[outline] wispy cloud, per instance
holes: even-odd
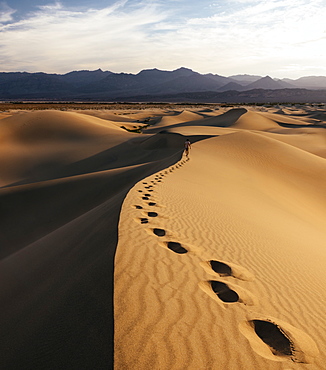
[[[4,2],[0,2],[0,25],[4,23],[11,22],[13,19],[13,15],[16,11],[9,6],[8,5],[8,4]]]
[[[326,74],[325,35],[324,20],[326,16],[326,7],[323,0],[297,1],[294,5],[292,0],[232,0],[210,3],[210,16],[195,15],[184,17],[175,14],[172,3],[181,5],[182,1],[168,1],[169,7],[162,0],[141,2],[122,0],[102,9],[72,10],[65,7],[59,2],[43,6],[20,21],[12,21],[13,9],[9,9],[3,19],[9,20],[0,24],[0,64],[4,70],[19,70],[57,72],[65,72],[75,69],[95,69],[99,67],[115,71],[136,72],[144,68],[174,69],[184,65],[200,72],[212,72],[227,75],[235,73],[270,74],[280,78],[284,72],[300,75],[300,67],[305,74],[307,66],[313,67],[320,74]]]
[[[212,64],[210,59],[215,57],[215,64],[217,71],[236,70],[250,73],[254,73],[265,71],[276,76],[284,72],[284,68],[288,65],[300,65],[304,74],[308,65],[318,65],[319,70],[326,74],[325,28],[323,20],[326,15],[326,5],[324,1],[314,0],[308,2],[299,0],[295,4],[290,0],[255,1],[249,0],[231,0],[228,7],[219,6],[220,11],[207,18],[200,17],[189,19],[186,26],[181,30],[184,37],[191,36],[191,40],[194,45],[198,45],[197,51],[201,56],[206,50],[206,59],[201,65],[207,68]],[[298,75],[299,71],[295,69],[294,74]]]
[[[85,11],[71,11],[65,8],[59,3],[40,7],[38,11],[31,14],[26,19],[13,23],[0,26],[1,35],[0,40],[1,53],[0,62],[1,66],[7,66],[11,69],[16,68],[29,70],[68,71],[73,67],[77,68],[86,68],[102,66],[117,69],[122,69],[127,67],[126,59],[131,66],[137,57],[137,52],[142,53],[145,43],[149,49],[149,40],[148,35],[153,26],[159,24],[165,17],[164,13],[157,10],[155,4],[126,10],[123,8],[127,1],[120,1],[111,6],[100,10],[92,9]]]

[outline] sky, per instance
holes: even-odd
[[[212,73],[226,76],[245,74],[264,76],[268,75],[274,78],[298,78],[304,76],[326,76],[326,0],[222,0],[218,1],[202,0],[64,0],[60,1],[44,0],[0,0],[0,71],[5,72],[25,71],[63,74],[75,70],[95,70],[99,68],[117,73],[137,73],[144,69],[174,70],[181,67],[186,67],[200,73]]]

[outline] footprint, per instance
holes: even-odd
[[[146,218],[141,218],[137,219],[138,222],[139,220],[141,224],[146,224],[150,221]]]
[[[259,300],[255,297],[252,293],[245,289],[239,286],[225,281],[217,280],[211,280],[209,281],[203,281],[199,283],[199,287],[212,298],[220,304],[225,308],[223,304],[230,304],[239,303],[250,306],[257,305]]]
[[[148,205],[151,206],[156,206],[156,203],[154,202],[149,202]]]
[[[152,195],[150,194],[146,194],[148,193],[144,194],[144,196],[149,197]]]
[[[204,268],[207,273],[213,274],[217,273],[220,276],[224,277],[231,276],[238,279],[248,281],[254,281],[254,275],[244,267],[229,262],[218,260],[211,260],[209,261],[201,262],[200,265]]]
[[[255,332],[261,340],[269,346],[271,350],[274,355],[285,356],[291,356],[292,354],[291,342],[288,338],[277,325],[268,321],[260,320],[252,320],[252,324]]]
[[[212,269],[216,272],[221,276],[231,276],[232,274],[232,270],[230,266],[224,263],[219,261],[211,260],[210,262]]]
[[[143,190],[138,190],[138,192],[143,192]]]
[[[149,212],[146,214],[150,217],[157,217],[158,215],[158,213],[154,212]]]
[[[167,242],[167,247],[174,252],[180,254],[184,254],[188,252],[180,243],[171,241],[169,242]]]
[[[153,190],[151,189],[149,190],[147,191],[149,192],[153,192]]]
[[[162,237],[166,235],[166,231],[163,229],[158,228],[154,228],[153,231],[153,233],[157,236]]]
[[[143,207],[138,205],[133,206],[137,209],[143,209]]]
[[[253,350],[260,355],[265,358],[276,361],[289,361],[299,363],[312,363],[315,357],[319,356],[319,351],[315,343],[309,335],[297,328],[283,321],[269,317],[270,318],[263,318],[258,316],[247,321],[240,323],[239,327],[240,331],[248,340]]]
[[[141,198],[144,200],[149,200],[149,198],[145,196]]]
[[[222,301],[225,302],[229,303],[234,302],[238,302],[240,298],[238,294],[233,290],[228,287],[228,285],[222,282],[218,281],[211,281],[211,286],[213,290]]]
[[[178,254],[184,254],[188,252],[187,248],[186,250],[179,242],[168,241],[170,242],[165,242],[164,245],[166,247],[172,251]]]

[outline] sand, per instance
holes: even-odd
[[[324,266],[326,254],[326,153],[325,108],[309,105],[269,107],[203,107],[174,110],[170,108],[118,111],[28,111],[4,112],[0,118],[0,175],[1,232],[0,236],[1,364],[6,369],[224,369],[325,369],[326,337],[325,301],[326,277]],[[189,157],[184,156],[182,147],[187,136],[192,143]]]

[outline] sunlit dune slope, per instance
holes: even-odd
[[[326,200],[324,191],[326,179],[324,112],[322,106],[260,106],[250,107],[188,106],[180,110],[170,104],[164,108],[142,109],[141,105],[121,111],[9,111],[0,116],[0,302],[0,361],[2,369],[97,369],[218,370],[222,369],[323,370],[326,362],[326,327],[324,304],[326,287],[325,260]],[[192,141],[189,159],[183,152],[185,137]],[[120,127],[132,128],[146,126],[141,133],[128,132]]]
[[[234,128],[248,130],[263,130],[263,131],[272,129],[277,128],[279,128],[279,126],[275,121],[271,119],[266,117],[259,113],[247,111],[246,113],[239,117],[233,125],[231,125],[233,129]]]
[[[326,276],[324,272],[326,216],[326,200],[323,185],[326,180],[326,163],[324,159],[282,142],[247,130],[199,141],[193,145],[189,162],[185,158],[177,164],[138,183],[129,193],[124,202],[119,223],[119,238],[115,267],[115,367],[127,369],[280,369],[323,369],[325,361],[326,325],[322,296],[326,286]],[[269,329],[275,333],[275,344],[267,339]],[[147,198],[142,195],[150,190]]]
[[[204,118],[201,114],[188,111],[185,110],[181,112],[180,113],[176,112],[172,115],[163,115],[161,119],[152,127],[149,127],[146,131],[146,133],[153,133],[161,131],[168,127],[175,125],[187,123],[194,121],[202,120]]]
[[[42,111],[19,113],[0,121],[0,139],[2,144],[0,150],[0,160],[1,186],[23,181],[23,183],[57,177],[56,172],[60,172],[63,167],[97,154],[106,148],[118,145],[125,141],[132,135],[108,122],[97,118],[75,113],[54,111]]]

